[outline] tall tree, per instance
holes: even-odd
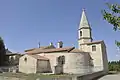
[[[2,38],[0,36],[0,66],[3,66],[4,65],[6,52],[4,42]]]
[[[115,31],[120,30],[120,5],[118,4],[114,4],[106,3],[106,4],[108,7],[110,11],[104,10],[102,10],[103,18],[109,23],[113,25],[114,32]],[[120,48],[120,42],[119,41],[115,41],[116,45]]]

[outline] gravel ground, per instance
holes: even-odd
[[[107,75],[102,77],[99,79],[97,80],[120,80],[120,74],[110,74],[112,75]]]

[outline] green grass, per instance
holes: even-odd
[[[26,80],[34,80],[38,78],[44,78],[42,77],[48,78],[52,78],[65,77],[70,77],[71,75],[64,74],[58,75],[52,74],[48,75],[38,74],[31,74],[17,73],[0,73],[0,76],[9,77],[22,78]]]

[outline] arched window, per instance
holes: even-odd
[[[24,59],[25,63],[27,60],[26,56]]]
[[[82,36],[82,31],[80,31],[80,36]]]
[[[65,56],[59,56],[57,59],[58,64],[61,65],[65,64]]]
[[[92,51],[96,51],[96,45],[93,45],[92,47]]]
[[[14,59],[14,56],[11,56],[11,61],[15,60]]]

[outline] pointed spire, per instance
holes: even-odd
[[[85,11],[85,9],[83,9],[82,12],[81,21],[80,22],[79,29],[83,27],[90,27],[89,24]]]

